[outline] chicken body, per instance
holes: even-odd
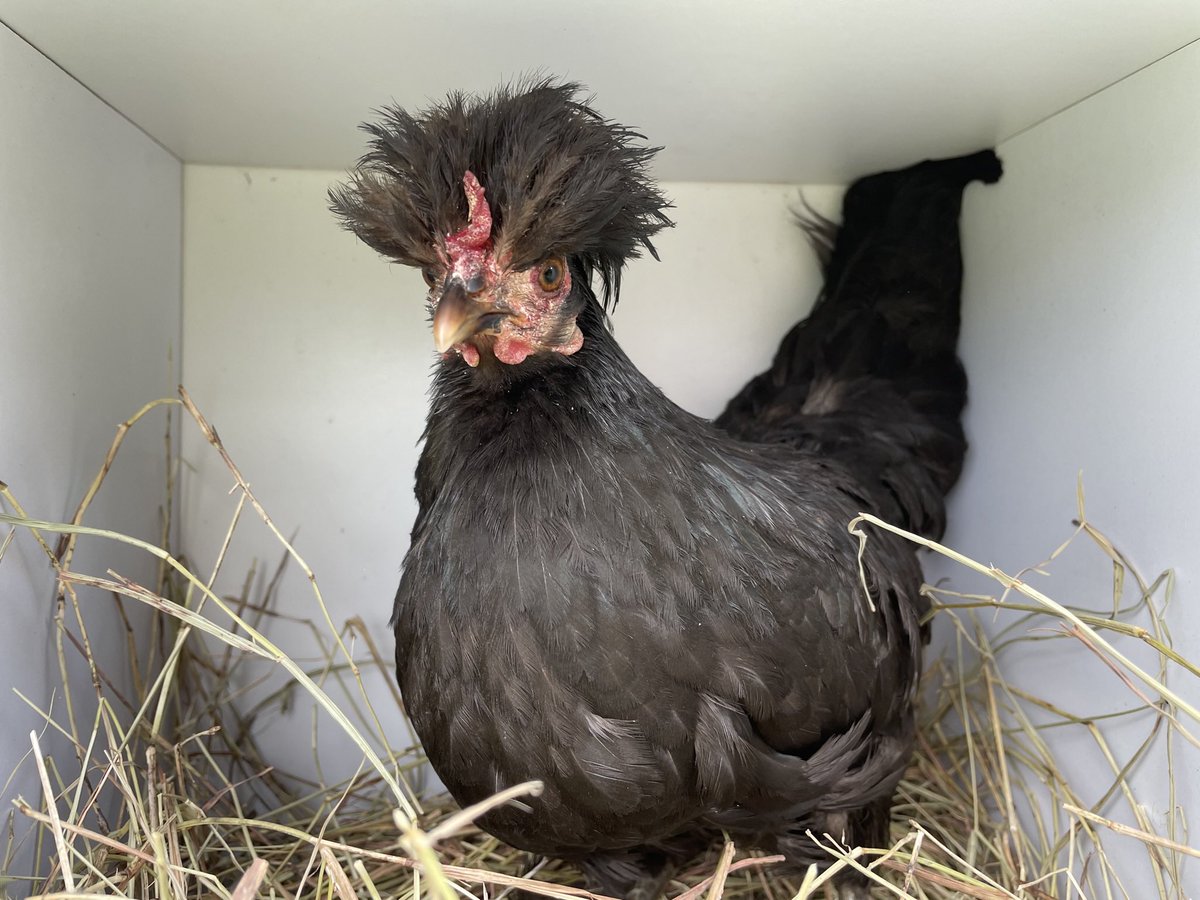
[[[516,847],[576,860],[601,892],[630,897],[670,859],[721,827],[799,864],[827,860],[805,832],[878,846],[885,838],[890,797],[909,759],[914,738],[913,704],[923,638],[920,570],[912,547],[887,534],[872,534],[861,559],[846,525],[863,509],[931,534],[943,527],[943,495],[956,479],[965,447],[958,419],[965,397],[965,378],[955,353],[961,268],[957,222],[962,189],[972,179],[996,180],[1000,164],[990,152],[861,180],[848,192],[842,230],[816,226],[827,245],[826,287],[810,318],[786,336],[772,367],[748,385],[714,424],[673,405],[621,352],[591,285],[593,273],[615,286],[622,262],[664,224],[663,201],[640,169],[648,155],[619,159],[626,182],[602,203],[611,182],[588,170],[576,136],[563,140],[560,178],[585,178],[540,217],[521,214],[518,186],[501,180],[523,139],[544,153],[525,175],[530,198],[555,159],[543,140],[573,114],[585,128],[604,128],[627,151],[632,138],[573,100],[573,88],[544,84],[477,103],[458,97],[419,120],[396,111],[353,184],[334,196],[335,208],[361,237],[390,256],[426,269],[436,330],[449,348],[435,372],[425,445],[417,473],[419,511],[395,604],[398,677],[408,710],[434,768],[458,801],[467,804],[524,780],[543,781],[540,797],[489,812],[480,824]],[[560,243],[535,232],[583,197],[597,220]],[[561,109],[544,121],[522,104]],[[533,231],[543,250],[522,251]]]
[[[484,827],[513,844],[541,853],[574,857],[662,842],[702,823],[762,832],[826,830],[821,811],[859,808],[889,797],[911,746],[911,690],[919,664],[919,570],[912,552],[884,538],[868,543],[866,563],[879,609],[869,610],[847,525],[863,505],[846,466],[781,446],[748,445],[673,406],[628,362],[600,321],[585,322],[581,360],[498,394],[459,381],[451,402],[432,416],[419,478],[422,506],[396,605],[397,665],[407,707],[436,771],[461,803],[535,777],[546,784],[531,813],[510,806],[489,814]],[[438,375],[437,395],[460,376],[451,370]]]

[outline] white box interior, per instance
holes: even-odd
[[[207,165],[174,155],[13,32],[0,26],[0,475],[31,514],[66,520],[94,473],[118,423],[181,381],[205,411],[274,518],[316,570],[336,622],[360,614],[388,652],[388,615],[415,505],[411,491],[432,355],[419,275],[383,263],[335,226],[324,193],[344,170]],[[963,216],[966,273],[961,350],[971,381],[967,470],[951,498],[947,545],[1011,571],[1037,561],[1070,534],[1078,472],[1084,476],[1089,514],[1148,575],[1173,566],[1179,579],[1169,619],[1181,653],[1200,657],[1194,557],[1200,544],[1200,483],[1192,460],[1200,435],[1195,399],[1200,376],[1200,101],[1200,44],[1160,58],[1130,61],[1120,81],[1017,133],[993,132],[1006,172],[999,186],[969,189]],[[770,358],[783,331],[806,311],[819,285],[818,271],[791,219],[801,186],[738,174],[727,181],[666,181],[678,225],[658,242],[662,261],[640,260],[628,270],[614,328],[634,360],[682,406],[708,416]],[[26,752],[41,718],[11,688],[45,708],[57,676],[52,625],[53,576],[36,544],[21,533],[0,568],[0,593],[11,617],[0,638],[0,773],[7,775]],[[161,430],[137,431],[88,523],[154,540],[159,534],[165,464]],[[179,543],[203,571],[215,554],[228,520],[230,479],[193,431],[184,440]],[[1016,676],[1110,706],[1126,688],[1081,652],[1079,658],[1033,657]],[[311,767],[309,714],[302,709],[274,720],[263,742],[275,746],[282,768]],[[1065,559],[1046,589],[1064,600],[1108,589],[1094,560],[1075,554]],[[256,555],[273,565],[278,546],[264,535],[241,546],[228,571],[244,571]],[[1197,818],[1200,777],[1194,758],[1179,779],[1179,803]],[[135,554],[117,551],[94,562],[137,579],[151,577]],[[916,122],[903,143],[920,157],[973,147],[928,146]],[[809,185],[803,192],[820,209],[835,211],[840,188]],[[340,741],[329,727],[320,733],[328,774],[337,775]],[[40,794],[27,766],[2,799]],[[303,655],[304,630],[281,628],[271,637]],[[95,597],[96,639],[115,636],[103,624],[112,600]],[[929,576],[970,584],[959,572],[930,559]],[[302,578],[295,571],[285,596],[308,603]],[[50,733],[45,748],[67,760],[68,746]],[[1166,797],[1153,797],[1152,821],[1166,821]],[[643,120],[651,141],[668,140]],[[1081,766],[1096,763],[1081,745]],[[1179,686],[1196,702],[1195,683]]]

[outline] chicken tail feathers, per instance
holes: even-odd
[[[810,209],[800,216],[803,228],[813,242],[814,232],[824,231],[824,237],[815,248],[824,261],[826,284],[821,299],[846,291],[849,287],[840,289],[844,279],[858,275],[868,280],[886,277],[925,280],[937,275],[961,282],[961,261],[958,249],[958,223],[963,190],[972,182],[995,183],[1002,175],[1001,161],[991,149],[947,160],[929,160],[899,171],[886,172],[859,179],[848,190],[843,201],[843,222],[839,228]],[[860,301],[869,296],[859,291]],[[917,254],[906,257],[905,251]]]
[[[876,174],[856,181],[845,194],[840,227],[809,210],[799,215],[800,223],[822,262],[826,282],[809,317],[786,334],[771,367],[744,386],[716,423],[742,439],[793,444],[840,460],[858,478],[864,505],[900,525],[937,537],[944,529],[944,496],[959,476],[966,447],[960,419],[966,400],[966,377],[957,355],[962,275],[959,218],[964,188],[973,181],[992,183],[1001,178],[1001,162],[991,149],[958,158],[924,162],[902,170]]]

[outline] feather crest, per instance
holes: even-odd
[[[469,170],[478,178],[490,201],[497,257],[516,269],[530,267],[550,255],[562,254],[578,258],[587,272],[600,275],[605,301],[616,302],[623,263],[645,250],[657,258],[651,237],[673,224],[664,211],[671,206],[649,177],[648,164],[659,148],[643,146],[641,134],[602,118],[580,95],[580,85],[540,79],[512,84],[482,98],[458,93],[416,115],[395,107],[382,110],[382,120],[362,126],[373,138],[347,183],[330,191],[331,207],[346,227],[377,251],[404,264],[422,267],[438,264],[447,236],[460,231],[470,220],[462,179]]]

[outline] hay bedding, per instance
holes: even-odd
[[[0,486],[0,559],[16,536],[37,541],[58,573],[57,663],[63,679],[55,709],[41,711],[45,727],[66,735],[78,758],[59,771],[33,732],[27,766],[36,767],[44,795],[18,800],[9,817],[6,871],[20,842],[32,843],[36,872],[7,872],[9,892],[47,897],[208,898],[331,898],[501,897],[517,889],[553,897],[588,897],[571,868],[508,848],[471,825],[480,810],[458,811],[446,797],[419,798],[411,787],[423,761],[414,746],[377,752],[378,719],[373,702],[400,703],[397,694],[368,698],[361,674],[372,667],[391,670],[360,621],[332,623],[313,574],[262,507],[212,429],[182,389],[180,398],[152,402],[120,426],[102,468],[69,524],[36,520],[18,503],[19,486]],[[1174,651],[1163,617],[1173,583],[1168,572],[1148,583],[1085,517],[1081,491],[1076,531],[1047,564],[1073,542],[1092,542],[1113,572],[1113,595],[1084,610],[1060,605],[1024,581],[913,535],[898,533],[992,580],[994,594],[964,595],[931,588],[940,629],[952,633],[949,651],[927,662],[920,748],[897,795],[890,848],[847,848],[822,835],[832,866],[789,880],[772,873],[773,861],[727,844],[694,861],[669,888],[672,898],[805,898],[831,895],[830,877],[846,867],[868,873],[880,898],[1132,898],[1182,896],[1182,861],[1199,852],[1187,846],[1173,775],[1197,755],[1199,712],[1172,688],[1176,681],[1196,682],[1200,668]],[[128,431],[164,410],[202,432],[236,481],[230,522],[213,572],[201,574],[170,554],[167,527],[159,547],[81,524]],[[342,784],[316,784],[279,772],[255,742],[256,720],[284,705],[293,690],[304,690],[324,715],[363,751],[358,775]],[[1064,709],[1005,680],[1005,659],[1032,648],[1094,668],[1109,697],[1134,698],[1134,708],[1119,712]],[[133,642],[126,607],[141,603],[155,610],[149,648],[130,647],[129,696],[95,662],[75,589],[80,584],[109,591]],[[240,597],[219,597],[210,590],[243,515],[259,515],[281,543],[282,562],[259,597],[251,597],[252,572]],[[299,566],[312,584],[310,625],[329,653],[319,665],[305,667],[267,639],[283,565]],[[100,576],[71,568],[78,540],[130,543],[158,559],[158,583],[142,586],[113,571]],[[1104,785],[1074,783],[1072,761],[1056,758],[1049,735],[1060,730],[1083,731],[1112,770]],[[287,671],[288,688],[246,710],[232,701],[241,666],[260,658]],[[79,722],[66,672],[73,656],[88,664],[100,710],[92,722]],[[1169,799],[1165,827],[1156,827],[1130,783],[1133,771]],[[1133,756],[1118,759],[1104,732],[1119,717],[1145,736]],[[886,523],[865,515],[850,526],[863,541]],[[1115,842],[1140,843],[1143,854],[1111,853]],[[523,784],[491,802],[509,802],[538,786]],[[353,658],[345,636],[366,650]]]

